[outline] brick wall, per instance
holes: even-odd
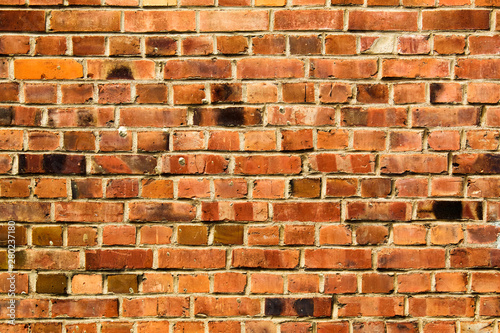
[[[499,0],[307,0],[25,0],[0,0],[0,226],[1,234],[0,269],[0,333],[25,333],[310,332],[353,332],[499,332],[500,253],[498,240],[500,213],[500,57],[500,4]],[[8,221],[16,221],[16,324],[8,323]]]

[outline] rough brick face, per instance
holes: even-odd
[[[379,333],[498,332],[500,277],[500,151],[500,1],[494,0],[87,0],[0,0],[0,173],[0,333],[179,333],[184,332]],[[10,325],[6,309],[10,301],[9,243],[15,234],[16,325]]]

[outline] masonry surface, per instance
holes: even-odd
[[[500,300],[500,150],[500,0],[183,0],[0,0],[0,270],[0,332],[5,333],[260,333],[499,332]],[[15,221],[15,296],[9,298],[8,221]],[[7,307],[15,299],[17,320],[10,325]]]

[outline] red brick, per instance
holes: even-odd
[[[103,227],[103,233],[102,237],[103,241],[103,245],[134,245],[136,237],[136,230],[134,226],[128,225],[122,225],[124,226],[116,225],[107,225]]]
[[[89,59],[87,62],[87,77],[96,80],[142,80],[153,79],[155,76],[155,63],[150,60],[126,60],[104,59]]]
[[[75,60],[71,59],[51,59],[45,58],[43,59],[16,59],[14,62],[14,76],[18,79],[30,80],[51,79],[56,79],[60,80],[81,78],[83,75],[83,66]]]
[[[267,203],[259,202],[202,202],[202,220],[207,221],[224,221],[228,220],[241,221],[265,221],[268,217]]]
[[[136,87],[136,97],[135,102],[141,104],[159,104],[166,103],[168,99],[168,90],[166,85],[162,84],[137,84]]]
[[[499,228],[493,225],[471,225],[467,227],[467,242],[473,244],[490,244],[496,242],[498,235],[500,232]]]
[[[77,274],[72,277],[72,294],[101,294],[103,289],[103,279],[101,275],[97,274]]]
[[[65,198],[67,195],[67,183],[66,179],[55,179],[43,178],[35,180],[35,186],[34,195],[40,198]]]
[[[198,275],[179,275],[179,283],[178,287],[179,289],[179,293],[203,293],[208,292],[210,287],[209,284],[209,279],[208,275],[204,274],[200,274]]]
[[[356,37],[352,35],[329,35],[325,37],[325,53],[335,55],[352,55],[356,54]]]
[[[467,90],[467,99],[469,103],[481,103],[496,104],[500,102],[500,84],[490,83],[469,83]]]
[[[284,102],[289,103],[313,103],[315,99],[315,89],[313,83],[284,83],[282,86],[282,97]]]
[[[422,11],[422,29],[425,30],[489,30],[489,11],[487,10],[462,9],[460,10],[442,10]]]
[[[98,249],[96,250],[87,250],[85,253],[85,266],[87,270],[110,270],[137,269],[152,268],[153,254],[151,249]]]
[[[266,79],[289,78],[299,78],[304,77],[304,65],[303,61],[296,59],[265,58],[264,58],[250,58],[246,59],[242,59],[237,62],[237,79]]]
[[[500,38],[497,34],[496,36],[469,36],[469,45],[470,53],[475,55],[480,54],[500,54]]]
[[[48,123],[50,127],[83,127],[90,126],[103,127],[107,125],[107,123],[113,121],[113,108],[97,108],[83,107],[81,108],[50,108],[48,111]]]
[[[367,269],[372,267],[371,258],[371,250],[367,249],[361,249],[305,249],[305,267],[312,269],[340,269],[338,268],[347,269]]]
[[[253,249],[244,248],[242,249],[234,249],[232,257],[232,266],[236,268],[250,268],[273,269],[289,269],[297,267],[299,263],[299,254],[298,250]]]
[[[248,245],[275,245],[279,244],[279,237],[280,239],[279,231],[279,227],[275,226],[267,226],[265,227],[252,227],[248,228]]]
[[[212,131],[210,136],[208,140],[208,150],[235,151],[239,150],[239,136],[237,132],[229,131]]]
[[[206,226],[190,225],[180,225],[177,229],[177,243],[183,245],[206,245],[208,242],[208,230]]]
[[[426,35],[412,35],[408,36],[404,36],[398,37],[398,54],[429,54],[430,50],[429,35],[425,36]]]
[[[319,275],[315,274],[288,274],[288,291],[291,293],[315,293],[319,292],[319,285],[320,281],[319,279]]]
[[[168,203],[152,202],[144,202],[134,202],[129,204],[129,217],[131,221],[191,221],[195,216],[194,208],[191,204],[183,202]]]
[[[196,297],[194,300],[194,311],[195,315],[204,315],[212,317],[241,316],[254,316],[260,313],[260,300],[245,297],[241,298],[227,297],[223,298],[207,297]]]
[[[19,54],[28,54],[30,50],[30,43],[29,45],[30,38],[27,36],[10,36],[0,36],[0,54],[10,55]]]
[[[21,252],[17,252],[15,268],[17,269],[24,270],[39,269],[42,264],[45,270],[74,270],[80,268],[79,253],[74,251],[60,250],[52,249],[42,250],[28,249]]]
[[[288,10],[279,10],[275,12],[274,25],[274,30],[341,30],[343,25],[343,18],[342,11],[338,10],[332,10],[328,11],[324,10],[296,10],[292,11]]]
[[[23,131],[17,130],[0,130],[0,150],[22,150],[23,148]]]
[[[443,59],[439,59],[429,58],[427,59],[385,59],[382,63],[382,72],[384,78],[445,78],[450,76],[450,61]]]
[[[500,59],[461,59],[456,62],[455,68],[455,77],[461,79],[496,79],[500,78]]]
[[[286,42],[286,37],[283,35],[278,35],[266,34],[266,35],[254,37],[252,39],[252,49],[254,54],[270,54],[279,55],[285,52]]]
[[[242,100],[242,84],[211,84],[211,103],[241,102]]]
[[[318,130],[317,135],[317,149],[345,149],[348,145],[348,132],[345,130],[331,130],[327,131],[323,130]]]
[[[370,273],[362,274],[362,282],[361,293],[391,293],[394,289],[394,276],[389,274]]]
[[[251,275],[251,293],[258,294],[278,294],[283,293],[283,288],[284,284],[282,275],[259,273],[255,273]]]
[[[220,174],[227,173],[228,160],[222,156],[218,155],[203,155],[200,154],[196,155],[178,155],[164,156],[162,163],[162,173],[179,174]]]
[[[62,103],[67,104],[82,104],[93,101],[93,84],[64,84],[66,85],[61,85]]]
[[[243,293],[245,289],[247,282],[247,278],[245,274],[233,272],[227,272],[223,273],[218,273],[214,274],[214,286],[213,293]]]
[[[101,132],[100,135],[99,147],[100,151],[106,152],[111,151],[132,151],[132,135],[127,134],[126,136],[121,136],[122,133],[117,131],[107,131],[105,132]]]
[[[398,248],[383,248],[378,253],[378,267],[384,269],[420,269],[445,268],[445,250],[443,249],[428,248],[422,249]]]
[[[226,263],[226,251],[221,249],[160,249],[158,253],[158,267],[161,268],[194,269],[217,269],[224,268]]]
[[[411,104],[424,103],[426,99],[426,91],[425,84],[421,83],[409,83],[405,84],[397,84],[393,85],[394,97],[394,102],[397,104]]]
[[[352,95],[352,89],[351,85],[343,83],[333,83],[331,84],[320,84],[319,89],[319,98],[322,103],[347,103],[351,99]]]
[[[93,156],[91,164],[91,174],[151,174],[156,172],[157,161],[155,157],[144,155],[116,155],[112,156],[108,155],[102,155],[98,156]]]
[[[390,147],[392,151],[422,151],[422,144],[423,138],[421,132],[398,131],[394,131],[390,133]]]
[[[174,11],[156,10],[154,11],[125,11],[124,16],[124,27],[126,32],[171,32],[175,31],[180,32],[191,32],[195,30],[196,21],[194,11]]]
[[[69,227],[67,232],[68,236],[68,246],[97,246],[97,229],[90,227]]]
[[[262,174],[296,174],[300,172],[301,168],[301,159],[297,156],[281,156],[277,155],[273,156],[254,155],[250,156],[236,156],[235,161],[235,168],[234,173],[237,174],[257,175]]]
[[[33,31],[44,32],[46,23],[45,16],[45,11],[41,10],[0,10],[0,31],[23,31],[21,32]],[[24,19],[18,19],[22,17]]]
[[[131,90],[130,85],[126,84],[98,84],[99,98],[99,104],[126,104],[131,102]]]
[[[56,85],[50,84],[26,84],[24,88],[25,102],[31,104],[52,104],[56,103],[57,99],[57,89]]]
[[[19,83],[10,82],[8,83],[0,83],[0,101],[3,102],[18,102],[19,100]]]
[[[335,125],[335,108],[329,107],[307,106],[287,106],[285,107],[271,106],[267,108],[268,112],[268,123],[274,125],[308,125],[312,126],[331,125]]]
[[[169,142],[169,133],[162,131],[153,131],[149,132],[137,132],[137,145],[138,151],[152,152],[159,151],[164,151],[168,150]]]
[[[429,292],[431,289],[431,278],[430,273],[412,273],[408,274],[402,274],[398,275],[397,280],[398,288],[398,292],[403,293],[416,293]]]
[[[467,173],[470,174],[496,174],[498,173],[496,161],[498,159],[498,155],[492,154],[461,154],[453,156],[453,172],[459,174]]]
[[[248,39],[243,36],[217,36],[217,51],[222,54],[243,54],[247,52],[248,48]]]
[[[313,135],[312,130],[305,129],[307,130],[281,130],[281,150],[287,151],[306,150],[313,148]]]
[[[287,245],[314,245],[314,237],[315,233],[314,226],[310,225],[286,225],[284,228],[284,243]]]
[[[145,226],[141,228],[141,235],[140,244],[150,244],[152,245],[157,244],[170,244],[172,235],[173,234],[172,227],[160,226]]]
[[[410,299],[409,306],[409,312],[411,316],[418,317],[430,316],[435,317],[470,317],[474,316],[474,299],[470,297],[435,297],[419,298],[415,297]]]
[[[111,32],[120,30],[120,11],[110,11],[68,10],[66,11],[52,11],[50,18],[50,30],[57,32]]]
[[[356,79],[371,78],[375,76],[378,70],[377,62],[373,59],[311,59],[310,76],[313,78],[319,78]]]
[[[52,317],[62,317],[66,315],[77,318],[106,317],[118,317],[118,299],[89,299],[85,298],[76,300],[71,299],[55,300],[51,301],[52,305]]]
[[[374,170],[374,156],[367,154],[359,154],[345,155],[325,153],[309,155],[309,165],[314,170],[331,173],[331,172],[354,173],[372,173]]]
[[[346,245],[352,243],[352,235],[351,230],[348,226],[332,225],[322,226],[319,232],[319,243],[322,245],[326,244],[335,245]]]
[[[320,37],[312,35],[311,36],[290,36],[289,40],[290,46],[290,53],[293,55],[297,54],[298,55],[302,55],[321,54],[322,43],[322,39]]]
[[[145,39],[146,51],[146,55],[151,56],[168,56],[175,55],[177,51],[177,41],[171,37],[161,36],[156,37],[146,37]]]
[[[105,51],[105,37],[101,36],[72,36],[73,51],[73,55],[79,56],[92,55],[104,55]]]
[[[341,109],[341,121],[344,126],[356,126],[379,127],[401,127],[406,126],[407,120],[407,112],[405,108],[374,108],[362,109],[358,107],[346,107]]]
[[[190,150],[202,150],[204,147],[204,133],[200,131],[177,131],[173,133],[173,150],[177,151]]]
[[[473,272],[471,275],[471,291],[475,292],[484,293],[498,293],[500,289],[500,274],[493,272]]]
[[[466,41],[465,40],[465,36],[453,35],[434,35],[434,51],[440,54],[462,54],[464,53]]]
[[[205,326],[203,322],[189,322],[183,321],[185,322],[177,322],[174,326],[174,333],[183,333],[188,332],[197,333],[201,333],[205,332]],[[180,0],[183,1],[187,1],[185,0]]]
[[[245,179],[241,178],[234,178],[230,179],[214,179],[214,191],[215,197],[220,198],[244,198],[247,194],[247,183]]]
[[[56,221],[67,222],[65,221],[82,222],[123,222],[123,204],[108,202],[104,203],[90,202],[59,202],[55,204],[55,217]]]
[[[340,207],[338,203],[330,202],[298,202],[294,203],[290,202],[291,203],[273,203],[273,210],[274,212],[273,221],[299,221],[322,222],[333,222],[340,221]]]
[[[138,37],[130,36],[113,36],[109,38],[109,53],[111,56],[134,55],[138,55],[141,53],[140,46],[140,41]]]
[[[284,198],[285,182],[279,179],[256,179],[253,184],[253,194],[254,198],[267,198],[269,199]]]
[[[415,31],[418,29],[417,24],[417,12],[389,11],[357,11],[350,12],[349,18],[349,30],[375,30],[398,31]]]
[[[360,245],[374,245],[386,243],[388,238],[388,231],[387,227],[378,225],[361,225],[356,230],[356,242]]]
[[[353,149],[363,151],[370,151],[385,150],[386,142],[386,133],[382,131],[370,130],[361,130],[353,132]]]
[[[393,317],[403,315],[404,305],[404,297],[375,297],[353,296],[341,296],[338,300],[341,307],[339,310],[339,317],[371,316]]]
[[[225,79],[231,77],[231,64],[229,60],[223,59],[212,60],[206,59],[202,59],[198,60],[167,60],[164,69],[164,79],[189,79],[193,78],[206,79]]]
[[[436,291],[441,292],[465,292],[467,288],[467,274],[459,272],[440,272],[435,275],[435,280],[436,286],[435,284]]]
[[[269,29],[269,20],[267,11],[254,10],[252,11],[204,11],[200,12],[200,31],[246,31],[261,31]]]
[[[395,224],[393,227],[393,240],[394,244],[399,245],[426,245],[426,240],[427,230],[425,226],[421,225],[415,225]]]
[[[437,151],[450,150],[460,150],[460,133],[457,131],[432,131],[428,137],[428,144],[430,148]]]
[[[417,173],[442,173],[446,171],[448,165],[446,156],[434,154],[419,154],[421,155],[412,154],[410,155],[382,155],[380,160],[381,164],[381,172],[384,174],[401,174],[406,172]]]
[[[277,139],[275,131],[250,131],[245,133],[244,134],[244,149],[247,151],[257,151],[276,150],[277,144]]]

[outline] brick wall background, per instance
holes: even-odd
[[[494,0],[192,0],[0,0],[0,226],[1,234],[0,269],[0,333],[16,333],[317,332],[488,332],[499,333],[500,251],[498,242],[500,207],[500,81],[500,1]],[[9,220],[16,221],[16,326],[8,324],[7,236]]]

